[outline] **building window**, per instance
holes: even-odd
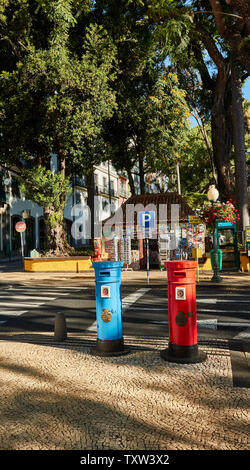
[[[21,197],[19,187],[18,179],[12,176],[11,188],[12,192],[12,196],[18,198],[20,198]]]
[[[75,194],[75,204],[80,204],[81,202],[81,194],[77,191]]]
[[[107,211],[108,210],[109,202],[107,200],[103,199],[102,200],[102,207],[103,211]]]

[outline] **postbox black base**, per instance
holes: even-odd
[[[116,356],[128,354],[131,350],[129,348],[124,346],[123,338],[116,340],[103,340],[97,339],[96,347],[93,348],[91,352],[93,355],[104,356]]]
[[[197,363],[205,361],[207,357],[206,353],[198,350],[198,345],[194,345],[188,346],[177,345],[169,343],[169,348],[160,352],[160,356],[165,360],[169,362],[180,363],[184,364]]]

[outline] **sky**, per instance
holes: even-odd
[[[247,79],[243,88],[243,97],[247,99],[248,100],[250,100],[250,77],[247,78],[249,79]]]

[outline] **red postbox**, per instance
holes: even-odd
[[[94,238],[94,247],[95,261],[101,261],[101,240],[96,238],[95,240]]]
[[[100,247],[95,247],[94,250],[96,261],[100,261],[101,259],[101,251]]]
[[[198,351],[197,338],[197,321],[196,298],[196,277],[197,261],[169,261],[164,264],[167,270],[168,282],[168,311],[169,333],[169,344],[168,349],[160,352],[162,358],[171,362],[188,363],[202,362],[206,359],[206,355],[203,351]]]

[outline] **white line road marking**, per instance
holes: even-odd
[[[97,330],[97,323],[96,321],[92,323],[91,326],[86,329],[86,331],[96,332]]]
[[[28,312],[28,310],[17,310],[20,308],[25,307],[31,309],[37,308],[45,304],[45,302],[36,302],[40,300],[45,301],[50,301],[55,300],[59,297],[64,296],[69,296],[72,292],[64,292],[44,291],[44,296],[42,290],[36,287],[29,288],[29,286],[25,287],[20,286],[16,287],[9,286],[7,290],[9,294],[5,295],[0,295],[0,307],[16,307],[16,310],[8,310],[0,311],[0,315],[13,316],[19,316],[23,314]],[[67,287],[67,289],[74,289],[74,292],[80,291],[81,289],[74,287]],[[17,293],[21,292],[24,294],[17,295],[12,295],[12,293],[18,292]],[[55,289],[66,289],[63,287],[59,287]],[[21,302],[29,299],[30,302]],[[41,296],[32,295],[37,293]],[[27,291],[27,296],[23,293]],[[58,297],[52,297],[52,295],[56,295]],[[0,323],[6,323],[4,320]],[[16,300],[16,302],[12,302],[12,300]],[[82,289],[88,289],[85,287]],[[9,301],[6,299],[10,299]],[[20,300],[20,302],[17,301]]]
[[[56,289],[60,289],[69,290],[67,289],[74,290],[85,290],[89,287],[81,287],[77,286],[79,287],[73,286],[54,286],[41,284],[37,284],[36,286],[29,286],[25,285],[27,286],[25,287],[36,288],[36,287],[37,286],[41,287],[46,287],[44,288],[48,287],[51,288],[55,287]]]
[[[14,302],[0,302],[0,306],[4,306],[18,307],[23,307],[38,308],[40,306],[45,304],[43,303],[32,303]]]
[[[243,331],[239,333],[235,336],[234,335],[234,339],[239,339],[250,338],[250,328],[248,328]]]
[[[197,327],[201,327],[211,329],[217,329],[217,319],[207,319],[205,320],[197,320]]]
[[[233,314],[242,313],[250,313],[250,311],[248,310],[239,310],[238,312],[235,310],[233,310],[221,309],[218,305],[216,309],[216,306],[215,309],[208,309],[199,307],[197,310],[197,313],[207,312],[214,313],[235,313]],[[141,306],[132,307],[132,310],[145,311],[168,311],[168,307],[166,304],[166,307],[156,307],[158,308],[152,307],[139,307]]]
[[[241,303],[250,303],[250,300],[232,299],[217,299],[205,298],[203,299],[197,298],[197,303],[210,303],[214,304],[219,303],[234,303],[232,302]]]
[[[54,300],[57,298],[55,297],[47,297],[43,296],[43,297],[34,296],[30,297],[29,295],[16,295],[12,296],[13,295],[9,296],[0,296],[0,299],[6,299],[8,298],[13,299],[26,300],[24,299],[37,300]]]
[[[216,297],[249,297],[250,299],[250,294],[244,293],[240,293],[228,292],[223,293],[221,292],[217,292],[216,295]],[[203,297],[203,296],[207,297],[208,293],[197,292],[197,297]]]
[[[33,292],[34,291],[35,294],[38,290],[41,295],[42,293],[42,291],[38,289],[34,290],[32,291],[32,290],[25,289],[19,288],[7,288],[8,292],[25,292],[29,292],[29,296],[30,295],[32,299],[33,293]],[[46,291],[45,294],[48,295],[66,296],[70,295],[70,292],[66,293]]]
[[[219,327],[217,326],[232,327],[245,328],[245,331],[242,332],[235,336],[234,339],[237,338],[241,339],[242,338],[249,338],[250,336],[250,329],[249,324],[241,322],[221,322],[216,319],[207,319],[203,320],[197,320],[197,327],[216,329]],[[148,323],[161,324],[168,325],[169,321],[151,321]]]
[[[12,316],[19,316],[23,314],[28,312],[27,310],[19,311],[15,310],[11,310],[1,311],[0,309],[0,317],[1,315]],[[5,323],[7,322],[3,322],[1,323]]]
[[[217,329],[217,323],[218,325],[217,319],[208,319],[206,320],[197,320],[197,327],[200,327],[198,326],[205,328],[213,329]],[[167,325],[170,323],[167,321],[151,321],[148,323],[161,324]]]
[[[199,308],[198,313],[204,312],[217,313],[227,313],[231,314],[232,313],[237,315],[238,314],[244,313],[249,314],[250,312],[249,310],[241,310],[241,309],[237,312],[236,310],[232,310],[222,309],[218,307],[217,308],[216,310],[201,308]]]
[[[123,299],[122,300],[122,309],[123,313],[128,309],[140,298],[147,292],[148,292],[152,289],[148,288],[142,288],[140,289],[139,289],[135,292],[134,293],[129,295]]]
[[[135,292],[134,293],[129,295],[122,299],[122,313],[123,313],[134,303],[147,292],[148,292],[152,289],[150,288],[142,288],[140,289],[139,289]],[[91,326],[87,328],[87,331],[91,331],[96,332],[97,330],[97,325],[96,320]]]

